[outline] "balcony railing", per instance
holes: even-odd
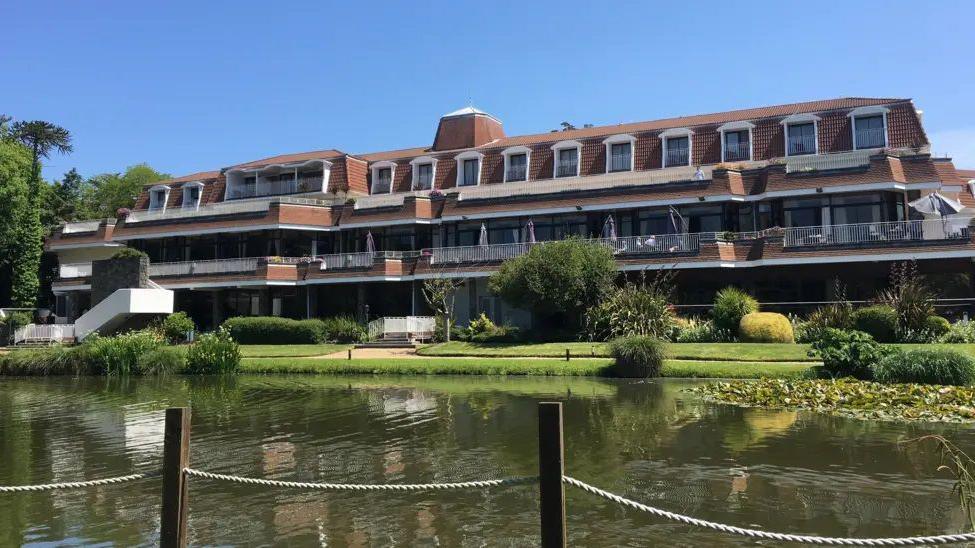
[[[316,259],[322,259],[320,270],[334,270],[364,268],[370,268],[373,264],[377,253],[369,252],[357,252],[355,253],[332,254],[317,256]]]
[[[274,181],[261,181],[254,185],[242,186],[244,185],[235,185],[229,193],[227,199],[231,200],[271,196],[285,195],[290,194],[321,191],[322,187],[322,178],[318,177],[314,178],[301,178],[288,180]]]
[[[674,148],[666,150],[665,167],[680,166],[685,166],[689,165],[689,148]]]
[[[506,173],[506,181],[510,182],[521,181],[525,181],[527,177],[527,166],[521,165],[515,166],[508,166]]]
[[[786,173],[808,172],[822,170],[841,169],[868,166],[870,162],[870,157],[874,152],[870,150],[857,151],[829,154],[800,156],[795,158],[787,158],[786,163]]]
[[[419,190],[430,190],[432,187],[433,179],[431,175],[424,176],[419,176],[413,186],[412,190],[418,191]]]
[[[615,240],[601,238],[600,242],[610,246],[613,250],[615,255],[645,255],[698,252],[700,245],[701,233],[684,233],[680,234],[671,234],[642,236],[622,237]]]
[[[960,226],[939,220],[914,220],[907,221],[881,222],[788,228],[784,229],[783,246],[793,248],[831,246],[880,245],[919,242],[931,242],[969,239],[969,229],[967,225]]]
[[[612,154],[610,160],[610,171],[629,171],[632,167],[632,156],[629,154]]]
[[[144,210],[132,211],[125,219],[126,224],[150,221],[200,217],[217,216],[265,212],[269,209],[270,203],[324,206],[333,205],[340,202],[336,200],[325,200],[295,197],[276,197],[276,198],[239,201],[219,202],[205,206],[181,208],[168,208],[164,210]]]
[[[750,160],[750,143],[746,142],[733,144],[725,144],[724,149],[724,160],[729,162],[740,161],[746,161]]]
[[[577,176],[578,172],[578,161],[560,161],[557,165],[557,170],[556,177],[572,177]]]
[[[95,220],[91,221],[86,221],[65,223],[62,229],[62,234],[70,234],[83,233],[96,232],[100,225],[101,220]]]
[[[789,136],[788,143],[788,155],[816,154],[816,142],[814,136],[801,136]]]
[[[392,181],[389,179],[378,179],[372,184],[371,194],[386,194],[390,193]]]
[[[253,272],[257,270],[260,257],[252,257],[248,258],[226,259],[152,263],[149,267],[149,276],[154,277],[185,276],[248,272]]]
[[[86,263],[81,263],[61,264],[59,267],[59,278],[64,279],[69,279],[90,277],[92,273],[92,265],[91,261]]]
[[[868,129],[856,129],[856,149],[881,148],[886,146],[885,139],[885,133],[883,128],[872,128]]]

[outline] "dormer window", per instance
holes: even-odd
[[[660,134],[662,145],[663,156],[662,163],[663,167],[690,166],[691,162],[692,133],[689,129],[683,128],[674,128],[666,131]]]
[[[786,156],[818,154],[818,125],[819,117],[811,114],[803,114],[786,117],[781,123],[784,128]]]
[[[372,174],[371,194],[387,194],[392,192],[392,182],[396,167],[395,162],[386,161],[376,163],[371,166]]]
[[[437,159],[429,156],[424,156],[413,159],[410,163],[412,167],[412,182],[411,189],[415,191],[422,190],[431,190],[434,184],[436,171]]]
[[[503,151],[504,161],[504,182],[527,181],[529,159],[531,152],[529,148],[522,146],[514,146]]]
[[[849,116],[852,122],[853,139],[854,149],[861,149],[882,148],[887,146],[887,126],[886,121],[888,109],[884,107],[860,107],[850,112]]]
[[[630,135],[618,135],[607,138],[603,141],[606,148],[606,173],[612,172],[633,171],[635,166],[633,153],[636,139]]]
[[[457,164],[457,175],[456,186],[460,187],[467,186],[475,186],[479,185],[480,181],[482,154],[475,151],[469,151],[461,154],[455,157]]]
[[[748,161],[752,159],[752,143],[751,134],[754,124],[747,122],[733,122],[722,125],[718,129],[722,136],[722,162],[727,162]]]
[[[188,208],[195,209],[199,207],[202,194],[203,184],[198,182],[191,182],[182,186],[182,208]]]
[[[165,210],[168,199],[170,188],[164,185],[156,185],[149,190],[149,210],[159,211],[161,210]]]
[[[554,156],[554,177],[574,177],[579,176],[580,172],[579,159],[581,152],[582,145],[577,141],[563,141],[552,146]]]

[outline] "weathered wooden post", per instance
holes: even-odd
[[[350,347],[348,350],[348,360],[352,360],[352,350]]]
[[[164,548],[185,548],[187,532],[187,493],[186,476],[183,471],[188,465],[191,429],[191,413],[189,408],[170,408],[166,409],[163,460],[162,495],[160,545]]]
[[[564,548],[567,544],[563,477],[564,473],[564,460],[562,414],[562,402],[540,402],[538,408],[539,464],[539,475],[541,526],[541,544],[543,548]]]
[[[567,348],[565,350],[565,361],[569,361],[570,359],[570,350],[571,349]]]

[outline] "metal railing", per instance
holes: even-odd
[[[893,244],[909,242],[964,240],[969,239],[969,228],[965,226],[956,226],[937,220],[915,220],[911,221],[880,222],[785,228],[783,234],[783,247],[809,247],[876,244]]]
[[[259,257],[250,257],[248,258],[224,259],[154,263],[149,265],[149,275],[153,277],[185,276],[245,272],[253,272],[257,270]]]
[[[353,253],[331,254],[316,256],[316,259],[320,259],[322,262],[320,270],[332,270],[362,268],[370,268],[374,263],[376,253],[372,252],[357,252]]]
[[[43,343],[45,344],[58,343],[66,339],[71,339],[75,337],[75,328],[74,324],[29,324],[15,330],[13,341],[13,345],[22,344]]]
[[[632,155],[628,153],[626,154],[611,154],[609,171],[629,171],[632,167]]]
[[[95,220],[91,221],[86,221],[65,223],[62,229],[62,234],[69,234],[93,232],[97,231],[101,222],[100,220]]]
[[[540,245],[528,243],[509,243],[501,244],[470,246],[442,247],[429,249],[430,265],[443,264],[473,263],[486,262],[498,262],[517,257],[528,252],[532,245]]]
[[[506,181],[511,182],[521,181],[525,181],[527,177],[527,166],[521,165],[516,166],[509,166],[506,172]]]
[[[387,194],[391,191],[391,187],[392,183],[391,179],[377,179],[373,184],[371,190],[371,194]]]
[[[867,129],[856,129],[856,149],[877,148],[881,148],[886,146],[885,137],[885,133],[883,128],[871,128]]]
[[[666,150],[665,159],[665,167],[681,166],[685,166],[689,165],[689,148],[674,148]]]
[[[724,146],[724,161],[745,161],[750,160],[750,143],[745,142],[734,144],[730,144],[726,143]]]
[[[672,234],[641,236],[623,237],[615,239],[602,239],[598,241],[611,247],[615,255],[641,255],[697,252],[700,247],[701,233],[683,233],[681,234]]]
[[[59,278],[64,279],[90,277],[92,273],[92,265],[91,261],[86,263],[79,263],[61,264],[59,267]]]
[[[816,154],[816,141],[814,136],[792,136],[790,135],[788,139],[788,155]]]
[[[368,323],[368,335],[370,340],[376,340],[389,337],[426,340],[432,338],[435,330],[435,318],[431,316],[408,316],[404,317],[382,317]]]
[[[303,178],[299,177],[298,179],[275,181],[260,181],[254,185],[243,186],[239,185],[235,185],[228,195],[228,199],[232,200],[299,193],[321,191],[323,179],[321,177],[309,178]]]
[[[164,210],[143,210],[130,212],[124,221],[128,224],[149,221],[209,216],[230,215],[244,213],[263,212],[268,210],[270,201],[265,200],[261,201],[250,201],[237,203],[227,202],[221,202],[206,206],[183,208],[168,208]]]
[[[422,175],[418,176],[417,180],[413,184],[412,190],[428,190],[432,189],[433,177],[429,174],[424,176]]]
[[[578,175],[578,161],[559,161],[557,165],[557,170],[556,177],[573,177]]]
[[[786,159],[786,173],[810,172],[822,170],[843,169],[868,166],[870,162],[870,156],[875,153],[876,149],[817,155],[809,155]]]

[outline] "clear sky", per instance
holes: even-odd
[[[952,155],[959,167],[975,167],[975,44],[972,40],[975,1],[889,2],[597,2],[401,2],[221,2],[169,0],[163,2],[33,1],[0,0],[0,112],[22,119],[44,119],[68,128],[74,135],[75,153],[53,159],[44,171],[50,179],[75,166],[84,175],[117,171],[140,161],[176,175],[221,167],[274,154],[329,148],[358,153],[431,144],[439,115],[472,104],[502,119],[508,135],[548,131],[561,122],[607,124],[840,96],[911,97],[922,110],[935,152]]]

